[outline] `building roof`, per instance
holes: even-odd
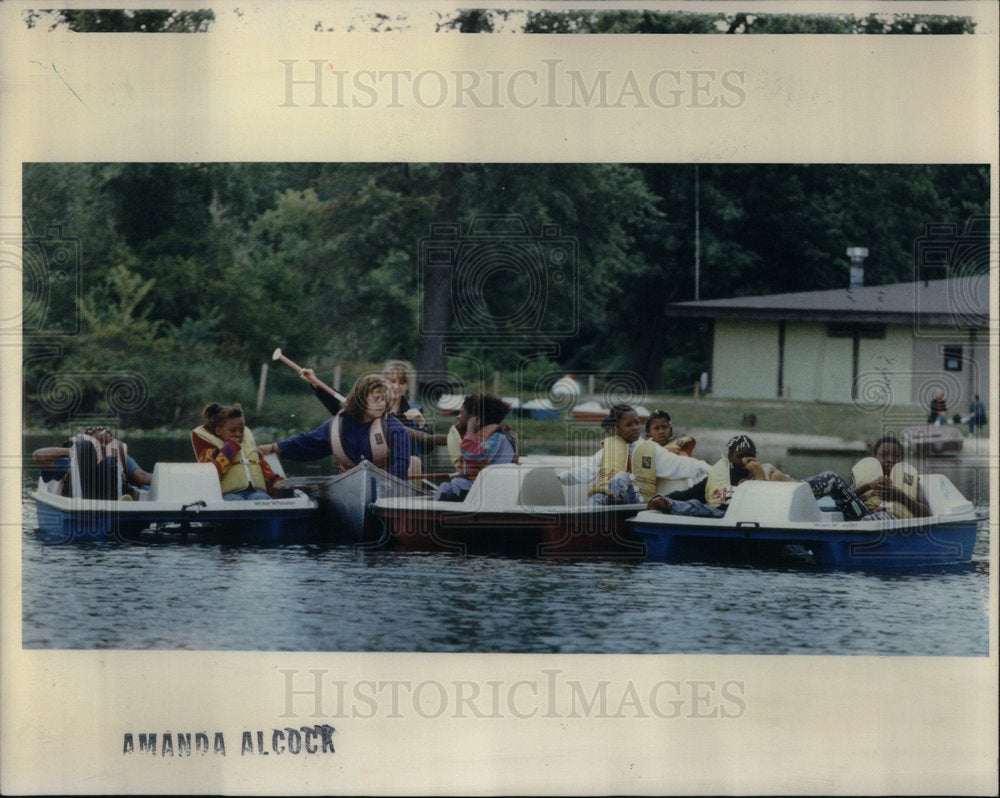
[[[957,278],[871,286],[676,303],[668,305],[668,312],[676,316],[698,318],[739,318],[769,320],[806,320],[826,322],[847,321],[906,324],[942,325],[961,328],[986,328],[989,323],[989,273]]]

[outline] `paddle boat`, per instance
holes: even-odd
[[[560,417],[560,411],[549,399],[537,398],[522,403],[518,409],[517,407],[516,415],[528,417],[534,419],[556,419]]]
[[[644,509],[628,522],[644,542],[648,559],[667,561],[768,561],[789,556],[799,556],[818,565],[846,568],[877,568],[920,567],[970,562],[976,538],[977,518],[973,504],[960,493],[946,476],[939,474],[920,475],[920,483],[933,515],[926,517],[880,521],[845,521],[842,514],[824,499],[821,506],[806,483],[749,481],[736,486],[726,513],[722,518],[688,517]]]
[[[956,455],[962,451],[964,443],[964,438],[961,432],[955,426],[940,424],[925,424],[906,427],[901,434],[900,439],[905,449],[909,451],[911,456],[943,456]]]
[[[560,482],[554,465],[503,464],[488,466],[480,472],[463,502],[434,501],[430,495],[379,499],[375,503],[375,511],[384,524],[391,542],[400,547],[421,550],[442,550],[466,553],[504,553],[527,555],[610,555],[643,556],[643,546],[639,536],[626,525],[625,520],[644,508],[644,504],[593,506],[586,504],[586,485],[565,486]]]
[[[224,501],[217,472],[211,463],[156,463],[149,489],[126,494],[120,499],[88,499],[62,495],[59,483],[46,483],[40,479],[38,486],[30,495],[37,507],[38,536],[49,543],[70,543],[112,540],[127,542],[148,541],[151,534],[232,540],[244,543],[274,544],[301,542],[313,538],[317,502],[299,490],[292,490],[289,496],[255,501]],[[275,457],[271,465],[280,474],[280,466]]]
[[[577,421],[601,422],[608,416],[609,410],[596,401],[592,400],[575,405],[571,412],[572,418]]]

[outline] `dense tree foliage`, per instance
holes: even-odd
[[[70,280],[61,290],[25,272],[25,308],[44,308],[46,324],[27,327],[29,348],[43,342],[58,347],[48,357],[25,357],[27,414],[53,421],[66,409],[47,394],[54,371],[77,375],[76,412],[101,412],[113,374],[141,374],[150,398],[130,421],[161,426],[195,411],[212,394],[252,396],[254,373],[276,345],[310,363],[375,363],[393,356],[416,360],[425,372],[451,372],[470,379],[516,368],[524,357],[537,357],[541,365],[579,371],[630,370],[662,390],[681,387],[708,363],[706,331],[695,323],[671,319],[669,303],[694,299],[695,166],[679,164],[143,164],[34,164],[24,166],[22,193],[27,246],[56,232],[80,253],[78,291]],[[866,284],[913,280],[913,243],[930,221],[962,225],[971,214],[988,214],[988,167],[959,165],[705,164],[697,168],[700,256],[699,298],[831,288],[847,285],[847,246],[867,246]],[[429,276],[428,244],[443,244],[454,260],[436,285]],[[491,239],[482,220],[521,226]],[[556,252],[568,241],[575,259],[554,270]],[[78,317],[79,334],[66,336],[58,320]],[[498,240],[507,248],[493,265],[480,258],[496,250]]]
[[[440,22],[439,27],[469,33],[493,32],[516,25],[526,33],[577,33],[600,34],[612,33],[696,34],[969,34],[975,31],[975,21],[969,17],[946,15],[884,12],[861,15],[846,13],[805,14],[729,12],[702,13],[679,11],[627,10],[602,10],[528,11],[522,16],[509,11],[490,9],[464,10]]]
[[[207,32],[215,18],[214,12],[210,10],[185,11],[162,9],[60,9],[51,11],[31,10],[25,13],[26,27],[33,28],[39,25],[47,25],[48,29],[63,28],[76,32],[111,33],[115,32],[144,33],[164,32],[175,33]]]

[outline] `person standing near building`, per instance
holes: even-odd
[[[970,435],[974,435],[977,426],[982,426],[986,424],[987,418],[985,405],[980,399],[979,394],[974,394],[968,408],[968,415],[964,418],[967,422]]]

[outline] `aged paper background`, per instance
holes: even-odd
[[[418,655],[247,652],[23,651],[21,645],[19,340],[7,330],[2,337],[2,713],[3,792],[454,793],[991,793],[997,788],[997,643],[991,639],[989,658]],[[2,5],[2,234],[19,234],[21,161],[284,161],[650,161],[991,163],[993,209],[997,208],[997,15],[992,3],[972,4],[981,21],[977,36],[497,36],[322,34],[292,24],[277,4],[246,9],[248,24],[203,35],[80,35],[24,31],[19,4]],[[331,59],[351,70],[539,70],[554,57],[570,68],[650,75],[662,69],[743,71],[746,100],[739,108],[587,109],[417,107],[354,109],[284,107],[284,59]],[[663,680],[741,682],[746,709],[738,718],[627,718],[520,717],[508,707],[499,718],[440,716],[312,718],[310,699],[297,699],[298,719],[283,718],[287,669],[323,671],[327,683],[393,680],[541,685],[551,669],[591,686],[608,679],[620,692],[630,681],[645,688]],[[337,727],[335,756],[240,757],[239,732],[324,722]],[[225,731],[227,757],[122,756],[123,733]],[[21,276],[8,267],[0,272],[5,320],[17,313]],[[991,629],[996,629],[996,548],[991,550]],[[959,14],[968,4],[917,4]],[[998,405],[995,368],[989,407]]]

